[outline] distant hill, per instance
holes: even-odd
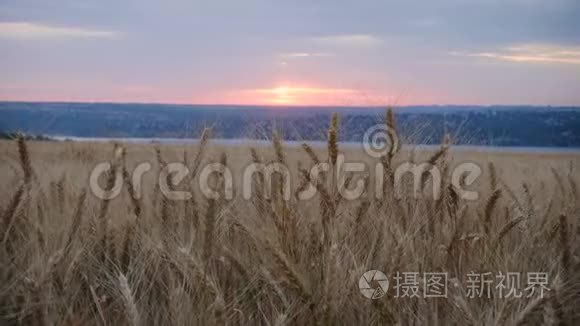
[[[340,112],[341,126],[340,141],[360,141],[366,129],[382,121],[384,108],[363,107],[359,108],[345,107],[326,108],[316,107],[275,107],[141,104],[79,103],[46,103],[0,102],[0,131],[7,132],[18,131],[36,135],[53,135],[83,137],[147,137],[196,138],[204,127],[212,127],[214,138],[268,138],[273,127],[281,131],[284,138],[290,140],[324,140],[330,114],[335,111]],[[580,147],[580,108],[569,107],[487,106],[413,106],[394,109],[400,138],[409,142],[428,144],[438,144],[446,131],[450,133],[458,144],[507,146]]]
[[[23,138],[27,140],[46,141],[54,140],[52,139],[43,135],[38,135],[22,134]],[[4,139],[11,140],[15,139],[20,135],[16,132],[4,132],[0,131],[0,139]]]

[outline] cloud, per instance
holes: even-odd
[[[475,52],[471,53],[455,52],[449,53],[452,55],[485,58],[494,60],[521,63],[552,64],[563,64],[580,65],[580,47],[576,46],[563,46],[547,44],[526,44],[522,45],[507,47],[497,51]]]
[[[114,38],[120,36],[119,32],[103,30],[90,29],[75,27],[62,27],[50,25],[24,22],[0,22],[0,39],[27,40],[69,39],[83,39],[106,38]]]
[[[373,35],[367,34],[344,34],[340,35],[335,35],[319,37],[311,38],[314,42],[326,45],[346,46],[353,47],[366,47],[375,46],[381,43],[381,39]]]
[[[325,52],[293,52],[289,53],[281,53],[279,56],[283,58],[290,59],[311,58],[329,57],[334,56],[334,54]]]

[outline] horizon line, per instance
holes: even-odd
[[[319,108],[323,109],[342,108],[371,108],[375,109],[388,108],[396,109],[398,108],[421,107],[529,107],[540,108],[544,107],[563,108],[580,108],[580,104],[564,105],[540,104],[449,104],[417,104],[395,105],[332,105],[298,104],[286,104],[282,105],[278,104],[227,104],[187,103],[165,102],[136,102],[92,101],[57,101],[51,100],[45,101],[41,100],[35,101],[9,100],[4,100],[0,99],[0,103],[4,104],[8,103],[31,104],[101,104],[124,105],[156,105],[179,106],[193,106],[228,107],[249,107],[272,108],[276,109],[285,108]]]

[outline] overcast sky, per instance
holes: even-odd
[[[580,0],[481,0],[385,1],[299,0],[285,1],[263,0],[158,0],[0,0],[0,100],[21,100],[145,102],[230,104],[355,105],[454,104],[519,104],[580,105]]]

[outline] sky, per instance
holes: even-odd
[[[377,105],[482,104],[580,105],[580,0],[435,0],[431,1],[327,0],[204,0],[0,0],[0,100],[120,102],[204,104],[372,106]]]

